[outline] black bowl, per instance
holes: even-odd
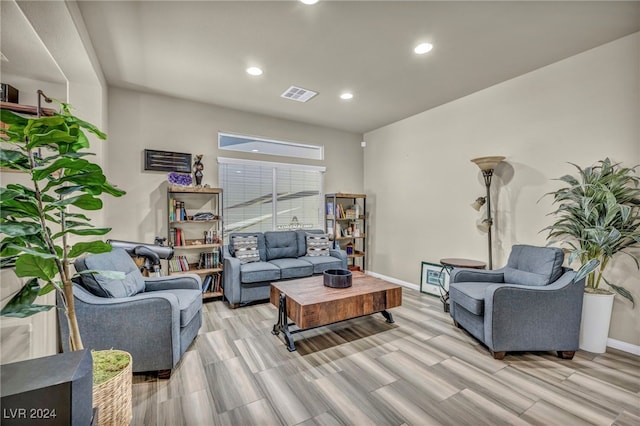
[[[352,275],[351,271],[344,269],[330,269],[323,272],[324,280],[324,285],[328,287],[335,288],[347,288],[352,286]]]

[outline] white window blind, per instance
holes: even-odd
[[[220,183],[223,189],[225,236],[232,232],[261,232],[273,230],[306,229],[322,229],[322,180],[324,168],[311,166],[232,159],[219,158]]]

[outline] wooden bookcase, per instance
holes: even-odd
[[[223,205],[222,188],[203,188],[174,186],[170,185],[167,192],[168,208],[168,244],[174,248],[174,258],[168,261],[168,275],[192,273],[200,275],[204,283],[207,276],[211,275],[213,280],[211,286],[207,292],[203,292],[203,299],[208,300],[223,297],[223,266],[221,252],[223,237]],[[209,218],[199,218],[198,213],[209,214]]]
[[[333,239],[335,248],[339,247],[347,252],[348,264],[349,268],[364,271],[366,266],[366,220],[367,216],[366,209],[366,194],[339,193],[325,194],[325,229],[327,233]]]

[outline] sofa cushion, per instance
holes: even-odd
[[[304,256],[297,259],[311,263],[313,266],[313,274],[319,274],[329,269],[341,269],[343,268],[341,259],[331,256]]]
[[[269,261],[274,259],[289,258],[298,258],[298,248],[296,232],[294,231],[269,231],[264,233],[266,252],[266,260]]]
[[[228,246],[229,254],[233,256],[235,255],[233,243],[233,239],[238,236],[242,237],[253,236],[257,237],[258,241],[258,251],[261,261],[266,261],[266,251],[264,235],[262,232],[237,232],[229,234],[229,242]]]
[[[90,292],[95,295],[101,297],[118,298],[129,297],[144,291],[145,287],[144,279],[140,271],[128,253],[123,249],[113,249],[111,252],[92,255],[76,259],[74,265],[77,272],[81,272],[89,270],[123,272],[125,275],[124,279],[112,279],[100,274],[81,274],[82,285]]]
[[[279,259],[273,259],[268,262],[280,268],[281,277],[282,279],[293,278],[305,277],[313,275],[313,265],[306,261],[297,259],[289,258],[281,258]]]
[[[180,311],[180,328],[184,327],[190,323],[196,314],[200,313],[202,306],[202,294],[200,290],[186,289],[168,289],[166,290],[162,290],[161,293],[170,293],[176,296],[178,300],[178,304]]]
[[[524,245],[514,245],[504,271],[504,282],[516,284],[535,286],[542,286],[547,285],[557,280],[562,274],[562,264],[564,260],[564,253],[560,248],[548,247],[539,247]]]
[[[316,234],[308,233],[306,236],[306,241],[307,249],[306,256],[310,257],[321,256],[330,256],[331,242],[326,234]]]
[[[240,265],[240,279],[241,283],[250,283],[263,282],[276,281],[281,278],[281,273],[280,268],[268,262],[259,262],[254,262]]]
[[[258,236],[240,236],[236,235],[232,240],[233,248],[234,252],[234,256],[239,259],[242,264],[247,263],[260,261],[260,257],[258,247]]]
[[[307,234],[325,234],[324,230],[316,229],[309,229],[305,230],[296,230],[297,239],[298,245],[298,250],[297,257],[307,256],[307,239],[306,241]]]

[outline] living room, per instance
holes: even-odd
[[[437,262],[445,256],[487,260],[486,235],[476,228],[482,217],[468,205],[485,191],[479,169],[469,160],[488,155],[501,155],[507,158],[496,169],[492,185],[494,213],[494,266],[505,265],[513,244],[546,245],[546,235],[542,230],[551,223],[552,200],[543,195],[558,188],[553,179],[575,172],[570,162],[585,167],[607,157],[630,167],[640,163],[639,20],[637,1],[619,4],[630,23],[619,36],[572,53],[468,92],[463,87],[457,98],[411,113],[379,126],[353,130],[294,119],[289,115],[276,116],[220,104],[213,98],[207,103],[151,91],[132,82],[109,82],[102,67],[124,67],[132,76],[141,71],[124,57],[105,65],[96,53],[99,41],[91,40],[90,24],[99,18],[102,6],[59,2],[42,3],[2,1],[3,53],[16,63],[3,46],[9,42],[4,33],[12,24],[4,21],[12,10],[27,23],[47,53],[51,75],[3,73],[2,81],[19,88],[21,103],[35,105],[37,88],[55,98],[69,100],[79,116],[96,124],[110,136],[106,142],[96,142],[91,148],[111,181],[128,193],[124,197],[105,200],[105,208],[93,218],[98,226],[112,226],[111,239],[151,242],[157,235],[166,235],[166,173],[143,171],[142,158],[144,149],[202,153],[205,166],[203,184],[219,187],[217,157],[232,156],[216,147],[218,131],[324,146],[324,160],[303,163],[325,167],[323,191],[367,194],[368,227],[367,272],[401,284],[408,290],[418,293],[421,261]],[[622,297],[615,297],[608,347],[629,354],[637,367],[640,344],[639,310]],[[276,310],[268,304],[228,311],[218,302],[208,303],[208,330],[224,329],[215,314],[237,318],[241,329],[254,322],[274,322]],[[623,256],[612,261],[609,278],[640,295],[640,277],[633,261]],[[106,28],[130,27],[141,16],[113,12],[103,16]],[[179,386],[198,388],[203,383],[183,382],[188,372],[184,370],[168,384],[158,384],[156,390],[171,394]],[[451,321],[441,311],[437,298],[417,294],[415,300],[433,309],[427,318]],[[211,351],[233,351],[224,336],[215,332],[204,340]],[[348,108],[360,108],[361,90],[350,103],[337,100],[333,108],[348,119],[354,113]],[[476,73],[482,61],[449,71],[451,77]],[[528,55],[527,50],[501,61],[517,63]],[[260,93],[260,80],[247,78],[245,84]],[[259,154],[233,154],[247,160],[263,160]],[[310,354],[309,363],[320,364],[324,354]],[[472,354],[488,364],[491,355],[478,351]],[[439,41],[433,39],[434,49],[428,61],[438,57]],[[304,161],[281,157],[266,160],[293,163]],[[525,354],[521,362],[536,363],[535,356]],[[380,327],[359,323],[359,327],[379,331]],[[238,341],[247,344],[241,331],[235,330]],[[593,2],[570,2],[587,9]],[[188,350],[187,360],[203,356]],[[2,173],[3,181],[21,177]],[[549,360],[540,356],[540,363],[546,366]],[[183,59],[175,59],[176,66],[184,65]],[[556,48],[549,41],[543,48]],[[402,75],[384,76],[402,80]],[[121,17],[120,23],[107,19]],[[639,379],[634,377],[636,394]],[[118,42],[133,43],[130,38]]]

